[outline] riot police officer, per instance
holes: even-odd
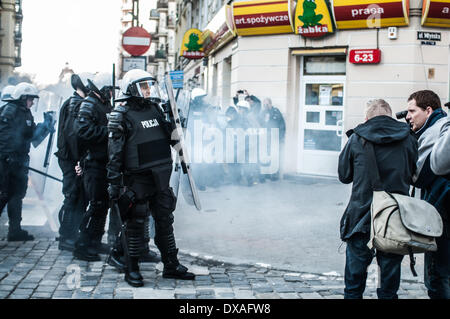
[[[171,134],[174,123],[166,120],[161,103],[157,82],[153,76],[147,72],[135,69],[127,72],[122,81],[121,89],[122,95],[118,100],[126,101],[123,105],[115,107],[109,118],[108,128],[109,134],[109,161],[107,166],[109,186],[108,190],[111,200],[119,200],[121,184],[125,186],[132,203],[131,207],[124,217],[126,221],[126,234],[129,257],[125,269],[125,280],[132,286],[138,287],[143,285],[143,279],[140,273],[138,261],[144,245],[145,221],[151,212],[155,221],[155,243],[161,254],[161,258],[164,265],[162,277],[192,280],[196,277],[178,262],[177,251],[172,225],[174,221],[173,212],[176,206],[176,198],[169,183],[172,167],[172,162],[170,144],[175,145],[175,141],[171,141]],[[123,250],[118,241],[116,246],[107,263],[120,268],[124,266],[120,255]]]
[[[35,104],[35,99],[39,98],[38,91],[34,85],[23,82],[16,86],[7,104],[0,108],[0,214],[7,203],[7,209],[9,220],[9,231],[7,237],[8,241],[25,241],[35,239],[28,232],[22,229],[20,224],[22,219],[22,201],[26,194],[28,182],[28,173],[30,145],[32,142],[35,147],[41,143],[50,132],[54,132],[54,122],[50,113],[44,112],[44,122],[36,125],[30,109]]]
[[[80,105],[89,92],[85,85],[77,74],[72,74],[71,79],[71,84],[74,90],[73,95],[66,100],[61,107],[59,115],[57,145],[58,150],[55,154],[58,158],[58,163],[63,174],[63,186],[64,202],[59,215],[60,219],[59,238],[59,249],[64,250],[73,251],[75,247],[75,241],[77,240],[79,227],[87,205],[83,195],[82,177],[76,175],[75,168],[80,158],[80,151],[78,145],[77,133],[74,126]]]
[[[86,198],[89,202],[88,208],[81,221],[79,237],[75,244],[75,248],[73,252],[74,257],[87,261],[100,261],[99,253],[104,254],[109,253],[109,247],[101,242],[104,232],[108,209],[108,198],[106,174],[106,165],[108,157],[107,150],[108,145],[107,130],[107,115],[111,110],[112,86],[103,86],[101,90],[88,78],[88,86],[89,92],[87,97],[83,101],[80,106],[76,123],[79,146],[81,151],[82,157],[80,162],[83,169],[83,182]]]

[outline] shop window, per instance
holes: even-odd
[[[303,71],[304,75],[346,75],[346,55],[340,56],[304,56],[304,69]]]
[[[309,123],[320,123],[320,112],[307,112],[306,115],[306,122]]]
[[[329,125],[336,126],[338,122],[338,121],[342,120],[342,111],[326,111],[325,116],[325,125]]]
[[[337,136],[335,129],[331,131],[306,129],[304,132],[304,150],[311,150],[334,151],[340,151],[341,145],[341,137]]]
[[[328,105],[343,106],[343,84],[314,83],[309,83],[311,84],[306,84],[305,105]]]

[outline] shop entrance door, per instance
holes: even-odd
[[[299,121],[300,133],[300,140],[298,169],[300,173],[331,176],[337,176],[338,159],[342,146],[343,123],[344,113],[345,89],[345,76],[302,76],[301,85],[300,117]]]

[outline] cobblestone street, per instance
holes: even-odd
[[[142,274],[145,279],[145,287],[133,288],[122,279],[124,275],[119,273],[112,267],[103,262],[86,262],[74,260],[71,253],[58,250],[57,241],[44,239],[30,242],[14,242],[0,241],[0,298],[17,299],[146,299],[256,299],[343,299],[343,278],[335,275],[292,272],[268,267],[262,264],[251,265],[226,263],[181,252],[179,260],[197,275],[195,281],[184,281],[162,278],[162,264],[146,263],[141,265]],[[404,280],[398,293],[400,299],[428,299],[423,284]],[[376,281],[370,280],[364,298],[376,298]]]

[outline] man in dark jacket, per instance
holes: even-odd
[[[58,151],[54,154],[58,157],[58,163],[63,174],[63,186],[64,202],[60,212],[59,244],[58,247],[61,250],[73,251],[78,235],[80,223],[86,208],[86,204],[83,195],[82,178],[75,173],[75,167],[80,159],[77,134],[74,126],[80,105],[89,92],[82,82],[78,75],[74,74],[71,77],[71,83],[74,90],[74,94],[64,102],[60,110],[59,117],[57,144]]]
[[[100,91],[92,81],[88,80],[88,88],[90,91],[87,98],[81,103],[78,114],[77,122],[78,136],[83,154],[83,159],[81,165],[83,169],[83,183],[87,200],[89,201],[89,206],[81,222],[79,239],[75,242],[75,248],[73,252],[74,257],[87,261],[100,261],[99,253],[107,254],[110,250],[100,242],[104,233],[108,209],[108,194],[107,189],[108,185],[106,177],[106,166],[108,159],[108,149],[107,114],[111,112],[111,105],[109,100],[111,97],[111,88],[104,87]]]
[[[261,115],[262,126],[268,130],[268,149],[271,149],[270,142],[271,144],[271,129],[275,128],[278,129],[278,157],[278,163],[282,163],[282,155],[283,147],[285,139],[286,126],[285,121],[282,114],[279,109],[273,106],[271,98],[265,98],[263,102],[264,109]],[[276,172],[270,175],[270,180],[279,180],[279,171]]]
[[[443,233],[441,237],[436,238],[437,252],[425,252],[425,258],[424,282],[428,290],[428,294],[431,299],[450,299],[450,228],[449,224],[450,200],[450,181],[442,176],[438,176],[432,171],[430,159],[433,147],[439,139],[441,129],[447,122],[446,114],[442,109],[440,100],[437,94],[429,90],[424,90],[413,93],[408,100],[408,113],[406,118],[409,122],[418,139],[419,151],[419,157],[417,163],[417,169],[413,180],[415,186],[421,188],[421,198],[434,206],[440,214],[443,221]]]
[[[373,191],[369,173],[373,168],[368,165],[364,140],[373,143],[381,181],[386,191],[407,195],[412,181],[412,177],[415,171],[417,158],[417,142],[406,123],[402,123],[393,119],[390,105],[383,100],[375,100],[368,103],[366,114],[366,122],[347,132],[349,139],[346,145],[340,154],[338,172],[340,181],[347,184],[353,182],[351,198],[342,218],[340,226],[341,239],[347,243],[346,256],[344,297],[348,299],[362,299],[367,277],[367,269],[373,258],[373,253],[367,246],[370,235],[370,206],[372,202]],[[396,299],[399,286],[402,255],[390,254],[377,251],[376,258],[381,271],[380,286],[377,290],[378,299]]]
[[[28,173],[30,144],[33,143],[34,147],[40,144],[50,132],[54,132],[54,122],[52,116],[46,112],[44,114],[44,122],[36,125],[32,114],[30,110],[38,97],[38,90],[31,84],[23,82],[18,84],[15,88],[7,104],[0,108],[0,215],[6,205],[9,219],[9,231],[7,237],[8,241],[25,241],[35,239],[28,232],[22,229],[20,224],[22,219],[22,201],[26,194],[28,182]]]

